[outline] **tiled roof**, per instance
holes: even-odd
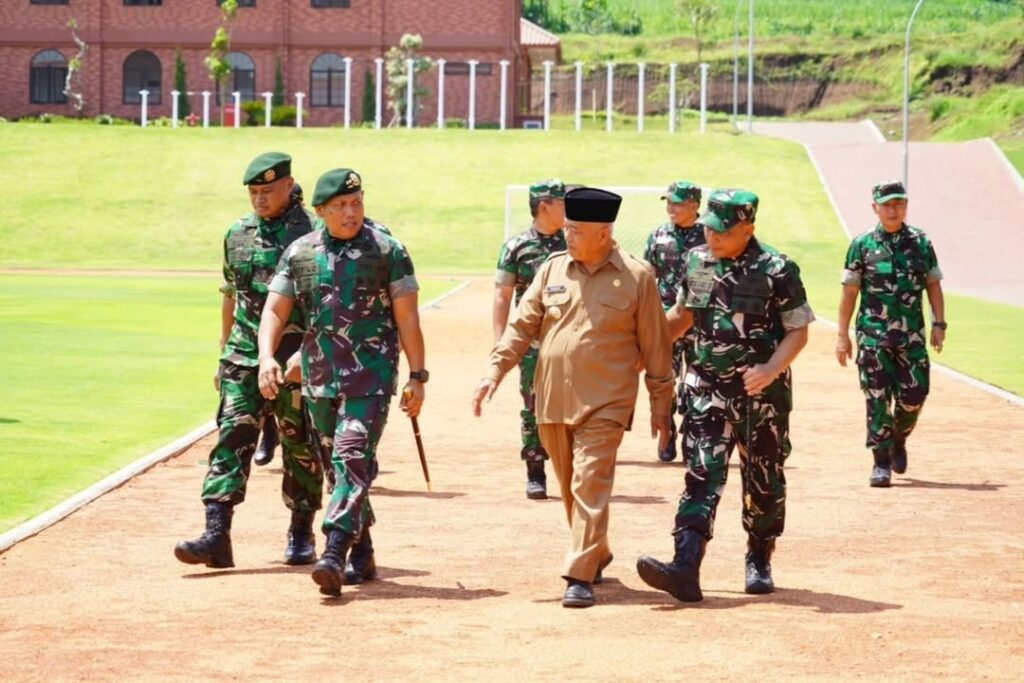
[[[556,47],[560,45],[560,41],[558,37],[540,26],[524,18],[520,18],[520,42],[525,47]]]

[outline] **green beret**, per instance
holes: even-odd
[[[702,197],[702,190],[699,186],[687,181],[680,180],[669,185],[665,194],[660,197],[664,200],[666,199],[674,203],[679,203],[691,199],[700,202]]]
[[[363,190],[361,178],[358,173],[351,169],[341,168],[331,170],[323,174],[318,180],[313,194],[312,203],[314,207],[322,205],[335,196],[352,194]]]
[[[712,192],[709,196],[707,204],[707,212],[699,218],[699,223],[717,232],[725,232],[737,224],[743,222],[754,222],[759,202],[758,196],[752,192],[740,189],[720,189]]]
[[[879,204],[883,204],[896,199],[906,199],[907,195],[904,184],[897,180],[892,180],[875,185],[872,190],[872,196],[875,203]]]
[[[268,152],[258,156],[248,166],[243,177],[243,185],[263,185],[271,183],[277,180],[291,175],[291,159],[289,155],[277,152]]]
[[[560,199],[564,198],[566,192],[564,183],[558,179],[551,179],[538,182],[530,186],[529,191],[530,199],[537,199],[541,200],[550,199]]]

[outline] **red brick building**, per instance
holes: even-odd
[[[507,111],[509,126],[518,110],[519,94],[529,77],[526,55],[520,44],[520,0],[241,0],[233,27],[230,60],[234,67],[228,89],[242,91],[244,99],[262,99],[261,93],[273,90],[279,62],[288,104],[295,104],[294,92],[305,92],[306,125],[332,125],[344,120],[345,57],[351,58],[350,116],[353,123],[361,120],[365,73],[376,76],[374,58],[381,57],[407,32],[423,36],[422,56],[447,60],[445,83],[445,117],[467,119],[469,82],[467,61],[477,59],[476,119],[480,124],[499,121],[501,60],[508,60]],[[192,112],[201,113],[201,90],[216,90],[204,63],[213,35],[221,20],[218,0],[0,0],[0,115],[9,118],[41,113],[71,114],[74,110],[62,93],[68,63],[78,51],[67,23],[73,18],[89,50],[83,64],[81,85],[87,117],[103,113],[135,118],[140,116],[140,89],[149,90],[150,117],[171,116],[171,91],[175,89],[175,55],[179,50],[185,65]],[[419,100],[417,125],[432,125],[436,120],[437,66],[417,76],[416,84],[430,91]]]

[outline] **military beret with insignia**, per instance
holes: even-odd
[[[358,173],[351,169],[341,168],[325,172],[318,180],[313,195],[312,202],[313,206],[319,206],[336,196],[352,194],[363,190],[361,178]]]
[[[291,159],[289,155],[277,152],[267,152],[256,157],[248,166],[243,177],[243,185],[265,185],[291,175]]]
[[[665,194],[661,196],[661,199],[668,200],[673,203],[679,203],[691,199],[700,202],[702,197],[702,190],[699,186],[687,181],[680,180],[672,183],[668,187]]]
[[[584,187],[572,190],[565,195],[565,213],[568,220],[587,222],[610,223],[615,221],[622,201],[622,197],[614,193],[595,188]]]
[[[530,199],[560,199],[564,198],[566,191],[564,183],[558,179],[551,179],[538,182],[530,186],[529,191]]]
[[[883,204],[896,199],[906,199],[907,195],[905,187],[901,181],[893,180],[876,184],[872,190],[872,196],[875,203],[879,204]]]
[[[699,219],[700,224],[717,232],[725,232],[734,226],[742,222],[755,222],[759,199],[755,193],[740,189],[721,189],[711,192],[707,204],[707,211]]]

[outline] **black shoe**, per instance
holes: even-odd
[[[344,584],[349,585],[356,585],[376,578],[377,572],[374,556],[374,551],[369,528],[365,528],[358,542],[354,544],[344,570]]]
[[[177,544],[174,551],[175,557],[180,561],[187,564],[203,564],[212,568],[227,568],[234,567],[230,530],[234,507],[230,503],[208,502],[205,509],[206,528],[203,534],[196,539],[183,541]]]
[[[255,452],[253,460],[256,465],[260,466],[264,466],[268,464],[272,461],[275,450],[279,444],[279,436],[277,422],[273,415],[268,415],[265,419],[262,433],[262,437]]]
[[[547,499],[546,482],[546,475],[545,471],[544,460],[527,460],[527,480],[526,495],[528,499],[535,500],[542,500]]]
[[[593,583],[595,584],[599,584],[603,583],[603,573],[604,569],[608,567],[615,557],[610,553],[607,558],[600,564],[597,570]]]
[[[573,579],[568,579],[568,585],[562,599],[562,606],[569,608],[586,608],[595,605],[595,597],[590,583]]]
[[[313,529],[314,512],[306,512],[292,511],[290,524],[287,537],[287,545],[284,558],[285,563],[289,565],[308,565],[316,561],[315,539]]]
[[[768,594],[774,592],[774,583],[772,578],[770,561],[775,545],[775,539],[762,540],[748,535],[748,549],[745,559],[745,592],[749,594]]]
[[[352,535],[343,531],[331,529],[328,533],[325,551],[314,567],[312,574],[313,581],[318,584],[321,595],[340,596],[344,578],[343,569],[345,562],[345,557],[354,541]]]
[[[890,487],[891,481],[891,473],[892,471],[890,466],[876,464],[873,467],[869,482],[871,487]]]
[[[894,445],[891,464],[892,472],[903,475],[906,471],[908,462],[907,455],[906,444],[898,442]]]
[[[666,448],[659,450],[658,455],[658,459],[662,462],[669,462],[674,461],[677,455],[676,436],[676,430],[674,420],[674,418],[669,417],[672,422],[672,427]]]
[[[637,571],[643,581],[652,587],[669,593],[682,602],[697,602],[703,599],[699,578],[700,565],[704,555],[707,541],[703,535],[690,529],[685,529],[675,536],[675,555],[671,564],[663,563],[649,556],[642,556],[637,561]]]

